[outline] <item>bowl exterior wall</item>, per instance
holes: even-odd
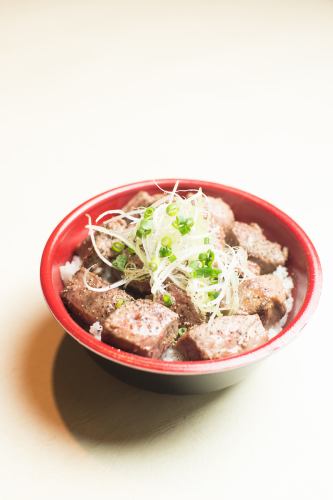
[[[154,392],[172,394],[202,394],[222,390],[243,380],[256,366],[256,364],[243,367],[223,372],[197,375],[173,375],[154,373],[138,370],[121,365],[100,357],[93,353],[90,353],[96,363],[109,373],[124,382],[138,387],[142,389],[149,390]]]

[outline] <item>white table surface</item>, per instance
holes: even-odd
[[[328,0],[144,1],[4,1],[0,2],[0,46],[1,296],[0,432],[1,436],[0,496],[5,500],[81,498],[146,499],[193,498],[323,500],[332,499],[332,348],[332,223],[333,21],[333,2]],[[134,389],[105,374],[78,345],[68,339],[49,313],[40,290],[38,272],[42,247],[55,224],[78,203],[108,188],[139,179],[171,176],[202,178],[237,186],[270,200],[295,218],[311,236],[321,256],[326,284],[319,309],[298,340],[260,366],[247,380],[226,392],[201,396],[165,396]]]

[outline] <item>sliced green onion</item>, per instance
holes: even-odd
[[[158,266],[158,262],[157,259],[153,258],[149,263],[149,267],[153,272],[157,270]]]
[[[113,267],[123,272],[125,268],[127,261],[127,256],[122,254],[120,255],[118,255],[112,262]]]
[[[200,253],[198,257],[201,262],[203,263],[207,266],[212,266],[213,263],[215,258],[215,255],[210,249],[206,252]]]
[[[171,247],[172,243],[172,241],[170,237],[168,236],[166,236],[162,238],[161,243],[163,246],[167,247]]]
[[[170,262],[171,263],[175,261],[176,260],[176,256],[173,254],[171,254],[168,258],[168,259]]]
[[[119,299],[115,304],[115,308],[119,309],[124,303],[124,299]]]
[[[125,247],[124,243],[123,243],[119,241],[115,241],[117,242],[114,242],[111,248],[116,252],[120,253]]]
[[[166,213],[170,216],[176,216],[179,211],[179,209],[175,203],[170,203],[166,208]]]
[[[172,226],[176,228],[183,235],[184,235],[190,232],[192,227],[194,223],[193,218],[189,217],[190,218],[185,218],[181,216],[177,216],[175,220],[172,224]]]
[[[187,227],[192,228],[194,224],[194,221],[192,217],[188,217],[190,218],[187,218],[186,223]]]
[[[171,296],[167,294],[164,294],[163,297],[163,301],[164,305],[168,307],[172,306],[173,302]]]
[[[184,327],[182,327],[178,329],[178,338],[180,337],[185,333],[187,329]]]
[[[204,244],[209,244],[210,240],[210,238],[209,237],[205,237],[204,240]]]
[[[206,266],[205,267],[199,268],[195,270],[192,272],[192,276],[195,278],[204,277],[214,277],[218,276],[221,272],[221,270],[219,269],[214,268]]]
[[[140,223],[138,228],[136,232],[136,235],[141,238],[146,236],[150,234],[152,230],[152,220],[150,219],[143,219]]]
[[[208,257],[208,255],[205,251],[204,253],[200,253],[198,257],[201,262],[206,262]]]
[[[172,253],[172,252],[171,248],[167,247],[168,246],[163,246],[161,247],[160,248],[159,253],[160,257],[167,257],[171,255]]]
[[[132,254],[136,254],[135,250],[132,248],[128,247],[127,249],[128,253],[134,255]]]
[[[211,291],[207,293],[208,297],[210,300],[214,300],[219,296],[219,292],[217,291]]]
[[[207,252],[207,265],[208,263],[212,264],[214,262],[215,256],[214,252],[213,251],[209,249]]]
[[[203,266],[202,262],[201,262],[197,260],[193,261],[192,260],[189,264],[190,267],[194,270],[196,270],[202,268]]]
[[[144,215],[144,219],[151,219],[153,215],[155,209],[153,207],[149,207],[145,210]]]

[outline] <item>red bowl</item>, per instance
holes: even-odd
[[[179,189],[193,189],[201,186],[206,194],[223,198],[233,209],[236,219],[247,222],[256,222],[263,227],[266,234],[269,238],[289,248],[288,268],[295,281],[294,296],[294,305],[284,329],[275,337],[265,344],[249,352],[226,359],[207,361],[175,362],[146,358],[114,348],[97,340],[74,321],[64,306],[60,296],[63,285],[60,277],[59,266],[70,259],[75,248],[87,235],[85,214],[89,213],[94,218],[105,210],[121,208],[138,190],[146,190],[152,193],[159,191],[154,181],[143,181],[112,189],[85,202],[75,209],[61,221],[52,233],[46,244],[42,257],[40,274],[42,287],[45,298],[54,316],[66,331],[81,344],[97,355],[103,365],[118,376],[138,385],[161,391],[186,393],[193,392],[203,392],[220,389],[239,381],[253,365],[290,342],[302,329],[317,306],[321,290],[322,276],[320,262],[316,251],[311,241],[297,223],[273,205],[251,194],[234,188],[211,182],[184,179],[180,181]],[[162,188],[170,190],[175,184],[176,179],[164,179],[157,181]]]

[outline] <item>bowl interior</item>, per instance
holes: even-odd
[[[231,206],[235,214],[236,219],[245,222],[257,222],[264,230],[267,237],[289,248],[288,269],[294,280],[295,286],[293,291],[294,303],[284,330],[292,323],[304,305],[309,287],[311,277],[315,271],[311,267],[312,261],[307,250],[307,244],[312,246],[305,234],[290,218],[268,203],[247,193],[226,186],[200,181],[184,180],[180,182],[179,189],[193,189],[201,186],[207,195],[220,196]],[[139,189],[144,189],[152,193],[159,191],[154,182],[148,181],[118,188],[102,194],[83,204],[63,220],[55,230],[48,243],[44,252],[42,267],[42,281],[44,294],[47,288],[46,298],[57,319],[69,330],[68,325],[72,321],[61,300],[60,293],[63,287],[58,266],[71,259],[74,249],[88,235],[85,226],[87,222],[86,212],[94,218],[105,210],[121,208]],[[171,190],[174,184],[175,180],[163,180],[158,183],[164,189]],[[103,345],[104,357],[112,357],[113,347]],[[85,344],[85,334],[87,340],[91,345],[91,336],[82,329],[82,337],[78,340]],[[66,324],[62,320],[65,316],[68,320]]]

